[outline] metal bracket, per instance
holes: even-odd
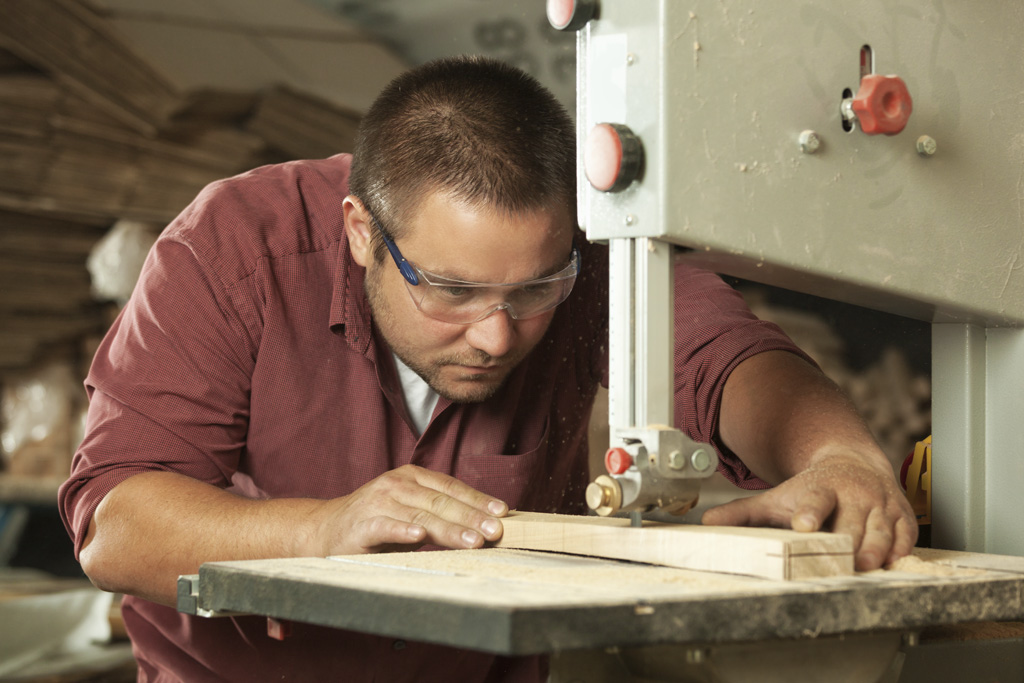
[[[710,445],[693,441],[680,431],[669,427],[650,427],[645,429],[633,428],[615,430],[614,435],[631,457],[634,464],[622,473],[599,476],[587,489],[587,504],[599,514],[605,516],[621,511],[647,511],[657,507],[673,514],[684,514],[697,503],[701,483],[715,472],[718,462],[717,454]]]
[[[243,614],[239,612],[209,610],[202,607],[199,592],[200,577],[197,573],[193,575],[182,575],[178,577],[177,586],[177,610],[183,613],[206,618],[233,616]]]

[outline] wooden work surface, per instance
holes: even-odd
[[[206,610],[242,612],[503,654],[528,654],[564,650],[674,642],[707,643],[736,642],[897,629],[912,630],[928,626],[987,620],[1017,620],[1024,617],[1024,559],[923,549],[902,561],[899,569],[794,581],[779,581],[544,552],[491,548],[474,550],[208,563],[199,570],[199,605]]]

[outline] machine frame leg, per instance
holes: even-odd
[[[938,548],[1024,556],[1024,533],[1020,532],[1018,497],[1024,486],[1024,357],[1024,330],[1012,328],[984,328],[971,324],[937,323],[932,326],[932,419],[933,425],[932,522],[932,544]]]

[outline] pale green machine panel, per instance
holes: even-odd
[[[695,250],[686,257],[719,272],[934,322],[970,322],[984,327],[1017,326],[1024,322],[1024,54],[1024,6],[1017,2],[790,2],[645,0],[637,2],[601,2],[598,16],[580,32],[578,73],[580,145],[594,123],[609,122],[627,125],[643,144],[643,176],[620,193],[593,190],[580,173],[580,220],[590,239],[653,237]],[[903,78],[914,104],[907,128],[895,135],[867,135],[857,126],[847,133],[840,111],[845,89],[857,93],[862,67]],[[814,152],[802,150],[800,142],[803,131],[813,131],[821,145]],[[935,143],[932,156],[917,151],[923,135]],[[874,63],[861,64],[866,45]]]

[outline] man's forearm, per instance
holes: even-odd
[[[800,357],[784,351],[774,351],[756,355],[744,361],[731,374],[723,392],[719,431],[722,443],[739,456],[755,475],[774,486],[802,471],[816,461],[839,450],[859,450],[872,465],[889,468],[887,461],[852,404],[834,383]]]
[[[203,562],[308,555],[309,529],[316,512],[323,502],[307,499],[249,500],[185,476],[167,472],[150,472],[134,476],[115,487],[103,500],[95,512],[80,557],[84,571],[96,585],[105,590],[127,593],[169,605],[175,605],[177,576],[196,572]]]
[[[890,463],[849,401],[833,383],[799,357],[783,352],[768,352],[748,358],[733,371],[724,390],[718,432],[724,443],[760,478],[776,486],[771,491],[708,510],[702,518],[705,524],[782,526],[801,531],[831,530],[852,537],[857,570],[871,570],[909,554],[917,538],[917,527],[913,513],[896,480]]]
[[[245,499],[191,478],[168,472],[149,472],[131,477],[114,488],[97,507],[79,557],[85,571],[98,587],[173,605],[176,599],[176,580],[179,575],[196,573],[203,562],[409,550],[428,543],[450,548],[475,548],[502,536],[500,518],[509,511],[506,504],[446,474],[408,465],[384,473],[349,494],[328,500],[297,498],[258,500]]]

